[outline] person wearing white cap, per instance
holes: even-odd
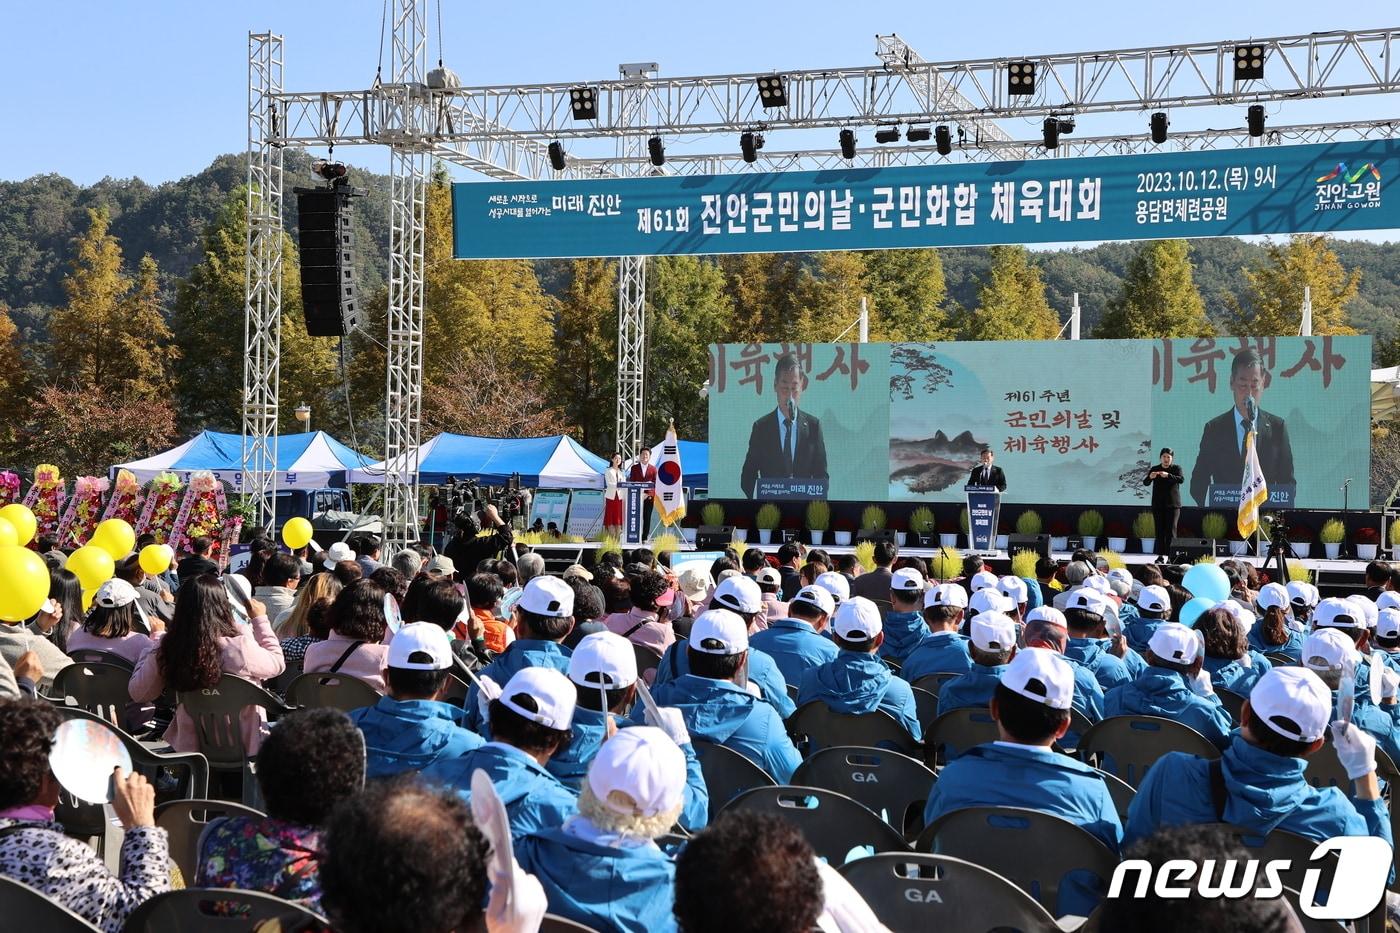
[[[1130,681],[1146,667],[1140,655],[1130,649],[1123,637],[1109,638],[1106,621],[1116,617],[1116,606],[1111,598],[1088,587],[1081,587],[1069,593],[1063,610],[1070,638],[1065,655],[1092,670],[1105,692]]]
[[[1394,716],[1400,710],[1395,699],[1400,676],[1386,665],[1377,668],[1368,665],[1363,671],[1359,664],[1361,657],[1348,637],[1335,627],[1314,630],[1305,640],[1301,650],[1301,664],[1315,672],[1332,692],[1333,718],[1337,717],[1338,700],[1345,667],[1349,663],[1355,667],[1356,690],[1352,722],[1376,739],[1381,748],[1394,760],[1400,757],[1400,726]],[[1381,677],[1381,703],[1379,707],[1371,702],[1370,679],[1373,675]]]
[[[1381,593],[1375,601],[1378,611],[1387,608],[1400,608],[1400,590],[1388,590]],[[1400,568],[1393,572],[1400,576]]]
[[[547,770],[546,764],[553,755],[569,745],[577,691],[563,673],[548,667],[525,667],[514,674],[489,705],[489,727],[493,740],[454,759],[436,762],[423,770],[424,777],[452,788],[469,800],[472,773],[478,769],[486,771],[505,807],[514,839],[538,830],[559,826],[577,811],[577,796]]]
[[[760,631],[765,629],[776,619],[784,618],[787,614],[788,604],[781,599],[782,578],[777,568],[765,565],[753,576],[760,589],[763,607],[758,617],[756,628]]]
[[[1145,715],[1171,719],[1188,726],[1222,749],[1229,744],[1229,734],[1233,725],[1231,716],[1214,693],[1202,693],[1204,686],[1193,687],[1201,678],[1204,655],[1201,644],[1193,630],[1179,623],[1168,622],[1158,627],[1151,638],[1147,658],[1148,668],[1132,681],[1105,692],[1104,713],[1106,717],[1125,715]]]
[[[818,575],[815,580],[815,584],[821,586],[829,591],[838,605],[846,599],[850,598],[850,581],[845,575],[836,571],[827,571]]]
[[[878,607],[870,600],[858,596],[842,602],[830,624],[835,643],[840,650],[835,659],[804,674],[800,683],[797,701],[799,707],[818,700],[836,713],[861,714],[882,711],[890,715],[918,742],[923,737],[910,684],[894,676],[888,665],[875,655],[883,638],[883,627]],[[815,745],[808,753],[816,751]]]
[[[800,684],[804,672],[833,660],[840,653],[835,643],[824,633],[835,610],[835,601],[825,588],[813,584],[801,588],[789,603],[787,617],[772,620],[766,630],[754,634],[750,639],[750,651],[760,650],[772,658],[786,683],[795,687]]]
[[[1015,623],[1009,616],[999,612],[984,612],[972,618],[968,625],[972,666],[968,672],[946,683],[939,694],[938,716],[962,707],[986,707],[990,701],[1002,674],[1017,650],[1017,632]],[[949,759],[954,756],[955,750],[949,745],[947,752]]]
[[[786,783],[801,760],[784,728],[782,716],[772,706],[743,684],[751,652],[744,618],[726,609],[712,609],[696,617],[687,642],[677,644],[673,651],[685,648],[687,672],[659,684],[653,691],[657,704],[676,707],[681,711],[690,734],[726,746],[755,762],[779,783]],[[641,722],[642,709],[633,712],[633,722]]]
[[[357,554],[348,544],[342,541],[332,543],[325,553],[325,558],[321,565],[327,570],[331,571],[335,570],[337,564],[344,561],[357,561]]]
[[[975,594],[981,590],[989,588],[995,589],[999,581],[999,577],[990,570],[981,570],[971,576],[969,580],[969,589],[971,594]]]
[[[118,578],[113,578],[102,584],[94,595],[91,608],[84,619],[79,620],[82,625],[68,636],[67,647],[69,652],[81,650],[100,650],[119,655],[133,665],[154,642],[139,610],[139,594],[131,584]],[[164,631],[166,626],[158,620],[151,620],[156,632]]]
[[[1272,582],[1261,587],[1256,596],[1256,606],[1258,613],[1257,623],[1248,629],[1247,637],[1249,648],[1264,654],[1278,654],[1285,655],[1294,661],[1298,660],[1304,633],[1293,625],[1290,597],[1285,585]]]
[[[909,655],[930,633],[921,615],[924,593],[927,585],[922,573],[915,567],[905,567],[893,572],[888,581],[888,596],[891,608],[883,614],[883,640],[879,648],[879,657],[902,663]],[[860,577],[858,581],[864,579],[871,574]]]
[[[1302,667],[1275,667],[1258,681],[1243,707],[1240,727],[1219,760],[1210,761],[1180,752],[1168,753],[1152,765],[1130,805],[1124,841],[1127,846],[1165,826],[1226,822],[1261,836],[1279,828],[1318,842],[1342,835],[1374,835],[1391,843],[1389,819],[1375,772],[1375,740],[1353,723],[1332,722],[1331,735],[1340,763],[1354,784],[1351,798],[1339,787],[1314,788],[1305,779],[1306,758],[1321,749],[1333,709],[1328,688],[1315,672]]]
[[[1395,671],[1400,672],[1400,608],[1388,606],[1379,610],[1377,622],[1373,635],[1374,647],[1384,653],[1386,663]]]
[[[1050,606],[1041,606],[1030,610],[1020,633],[1023,646],[1050,649],[1063,656],[1068,643],[1068,634],[1063,613]],[[1092,671],[1086,667],[1066,657],[1074,676],[1074,693],[1072,706],[1092,724],[1104,719],[1104,693]],[[1065,749],[1078,748],[1079,734],[1072,726],[1066,733],[1062,744]]]
[[[674,928],[671,891],[675,873],[674,861],[653,840],[669,832],[680,815],[686,784],[686,759],[665,732],[656,728],[640,726],[622,730],[604,743],[592,761],[579,794],[579,812],[561,826],[542,829],[517,841],[514,850],[522,868],[539,879],[546,893],[550,913],[597,930],[646,931]]]
[[[1345,598],[1358,607],[1363,615],[1367,629],[1374,629],[1376,624],[1378,609],[1376,603],[1364,595],[1358,593],[1349,595]]]
[[[1140,653],[1146,652],[1152,634],[1171,616],[1172,607],[1169,593],[1166,588],[1160,585],[1153,584],[1141,587],[1136,599],[1136,612],[1133,618],[1123,623],[1124,635],[1131,649]]]
[[[1286,587],[1294,620],[1306,630],[1313,611],[1320,601],[1320,596],[1317,590],[1308,581],[1295,580],[1287,583]]]
[[[1117,854],[1123,831],[1109,791],[1096,769],[1051,749],[1069,728],[1074,678],[1070,664],[1056,652],[1040,648],[1025,648],[1007,665],[990,701],[990,711],[997,724],[999,740],[973,747],[944,767],[933,786],[924,813],[926,825],[948,812],[983,806],[1029,808],[1064,818],[1088,831]],[[1103,896],[1072,873],[1063,878],[1055,914],[1090,914]]]
[[[534,577],[525,586],[511,613],[517,638],[488,665],[478,672],[479,681],[495,686],[504,683],[520,670],[531,667],[545,667],[562,672],[567,669],[570,650],[561,644],[573,628],[574,590],[559,577],[543,575]],[[465,705],[469,725],[476,731],[482,731],[484,718],[479,687],[473,682]]]
[[[1011,604],[1010,608],[1004,611],[1019,623],[1022,619],[1028,607],[1029,592],[1026,582],[1019,577],[1008,575],[1000,578],[996,587],[997,591],[1008,599]]]
[[[447,632],[432,622],[414,622],[403,625],[390,644],[383,676],[389,692],[374,705],[350,711],[349,716],[365,737],[366,778],[386,777],[409,771],[420,771],[436,762],[454,759],[484,744],[484,739],[464,727],[465,715],[463,709],[442,701],[453,665],[453,654]]]
[[[923,619],[930,633],[906,658],[899,672],[901,679],[917,686],[920,679],[939,673],[966,673],[972,666],[968,639],[960,631],[969,600],[967,592],[960,584],[944,583],[932,587],[924,593]]]

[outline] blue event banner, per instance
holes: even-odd
[[[821,251],[1373,230],[1400,227],[1400,139],[1117,156],[795,172],[453,184],[454,254],[459,259],[548,258]]]

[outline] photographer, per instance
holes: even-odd
[[[459,511],[454,518],[456,532],[444,549],[444,555],[453,561],[460,576],[471,576],[481,560],[498,557],[503,550],[511,545],[513,538],[511,528],[500,516],[494,504],[487,504],[479,512]],[[489,533],[482,536],[483,525]]]

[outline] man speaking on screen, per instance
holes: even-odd
[[[741,487],[746,497],[753,498],[759,479],[790,478],[826,482],[828,478],[827,457],[819,419],[798,408],[805,381],[796,356],[790,352],[777,356],[774,373],[776,409],[754,421],[744,463],[741,472]]]
[[[1262,409],[1261,398],[1266,375],[1261,357],[1252,349],[1246,349],[1235,355],[1231,365],[1230,386],[1235,400],[1232,409],[1206,423],[1190,480],[1190,494],[1199,506],[1205,506],[1209,485],[1236,487],[1240,485],[1244,467],[1244,438],[1252,428],[1255,432],[1255,444],[1262,474],[1274,488],[1295,484],[1293,457],[1285,420]]]

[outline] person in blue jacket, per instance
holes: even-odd
[[[1025,581],[1021,578],[1011,575],[1000,577],[997,586],[997,591],[1010,600],[1012,605],[1005,612],[1019,625],[1023,622],[1028,611],[1029,589]]]
[[[1351,664],[1356,670],[1357,685],[1352,721],[1375,739],[1392,761],[1400,760],[1400,726],[1395,715],[1400,709],[1395,700],[1396,684],[1400,682],[1400,675],[1386,667],[1378,671],[1360,667],[1361,659],[1349,637],[1337,628],[1324,628],[1313,631],[1305,640],[1301,652],[1303,665],[1314,672],[1332,692],[1333,715],[1336,719],[1341,683],[1346,665]],[[1382,703],[1378,706],[1371,701],[1370,676],[1382,677]]]
[[[785,684],[797,687],[805,671],[831,661],[839,652],[833,641],[824,634],[835,608],[834,599],[825,588],[810,585],[802,587],[788,605],[787,618],[770,619],[768,628],[750,637],[750,651],[759,650],[771,658],[781,673]]]
[[[1122,838],[1122,828],[1111,795],[1101,775],[1094,768],[1050,749],[1069,727],[1075,680],[1069,663],[1055,651],[1025,647],[1007,666],[991,700],[991,716],[996,720],[999,740],[972,748],[945,766],[932,788],[925,810],[926,826],[946,814],[963,808],[991,806],[1028,808],[1061,817],[1087,830],[1117,855]],[[1086,872],[1069,871],[1060,886],[1055,915],[1088,916],[1105,894],[1102,883]]]
[[[973,664],[967,673],[943,685],[940,693],[937,712],[940,716],[954,709],[969,707],[987,708],[1001,676],[1016,651],[1017,636],[1015,622],[1005,613],[990,611],[978,614],[969,622],[970,652]]]
[[[944,583],[930,588],[924,595],[923,619],[930,633],[906,658],[899,672],[900,677],[915,686],[920,678],[939,673],[965,673],[973,667],[967,639],[960,631],[968,604],[967,591],[959,584]]]
[[[663,707],[678,707],[690,734],[740,752],[765,770],[777,783],[787,783],[801,759],[786,731],[782,720],[774,708],[758,696],[758,688],[744,676],[750,651],[746,625],[739,615],[724,609],[711,609],[695,619],[688,642],[684,643],[690,672],[653,688],[654,700]],[[634,708],[633,721],[642,722],[643,711]]]
[[[1148,649],[1148,644],[1155,631],[1165,622],[1170,619],[1172,608],[1169,592],[1163,586],[1152,584],[1143,587],[1139,593],[1136,604],[1137,611],[1135,617],[1123,625],[1124,635],[1131,649],[1144,654]]]
[[[536,877],[545,891],[549,912],[597,930],[627,933],[655,933],[676,928],[672,913],[675,866],[672,858],[660,849],[654,840],[670,831],[680,815],[686,782],[686,759],[669,736],[660,729],[640,726],[620,731],[604,743],[590,765],[579,799],[578,812],[559,827],[539,830],[515,842],[515,853],[522,869]]]
[[[1191,629],[1179,623],[1169,622],[1159,626],[1149,642],[1147,670],[1132,681],[1107,691],[1104,700],[1105,717],[1124,715],[1146,715],[1171,719],[1191,728],[1222,749],[1228,746],[1233,723],[1230,715],[1214,694],[1206,691],[1201,671],[1204,660],[1200,641]]]
[[[576,688],[577,694],[570,744],[550,758],[545,768],[565,786],[578,794],[594,758],[607,739],[610,729],[632,724],[625,718],[633,708],[639,687],[635,653],[631,641],[617,634],[605,631],[586,635],[575,648],[569,660],[568,678]],[[708,821],[708,793],[698,759],[687,737],[678,743],[686,759],[687,783],[684,808],[679,822],[686,831],[700,830]]]
[[[1068,636],[1063,613],[1050,606],[1041,606],[1029,611],[1021,637],[1025,646],[1049,649],[1063,656],[1068,643]],[[1104,694],[1097,680],[1089,669],[1065,657],[1074,674],[1074,689],[1072,707],[1092,724],[1104,719]],[[1072,726],[1066,732],[1061,745],[1067,749],[1077,748],[1080,736]]]
[[[1130,682],[1135,671],[1129,667],[1128,656],[1139,657],[1129,650],[1123,637],[1109,638],[1105,622],[1111,614],[1116,618],[1116,610],[1110,597],[1085,586],[1070,593],[1064,611],[1070,640],[1065,653],[1067,657],[1084,665],[1093,671],[1105,693],[1114,687]]]
[[[1204,638],[1205,652],[1203,666],[1210,676],[1214,690],[1228,690],[1242,697],[1248,696],[1254,685],[1273,666],[1261,653],[1249,649],[1245,629],[1228,609],[1218,606],[1202,613],[1192,627]]]
[[[354,710],[348,714],[365,738],[367,778],[386,777],[408,771],[420,771],[438,761],[456,758],[484,744],[485,739],[464,727],[464,710],[441,701],[454,660],[447,632],[428,621],[405,624],[390,642],[384,678],[390,693],[371,706]]]
[[[517,637],[495,660],[478,673],[479,679],[499,685],[504,683],[520,670],[531,667],[545,667],[561,672],[567,669],[570,650],[561,644],[573,628],[574,591],[564,580],[551,576],[535,576],[527,582],[512,610]],[[465,707],[469,725],[478,732],[484,732],[484,719],[479,687],[474,683],[469,690]]]
[[[890,588],[891,609],[885,614],[883,621],[883,639],[878,651],[878,656],[902,664],[930,633],[921,615],[926,584],[922,573],[914,567],[905,567],[894,572],[891,577]]]
[[[1249,629],[1247,636],[1249,648],[1262,654],[1284,654],[1296,663],[1299,659],[1301,646],[1305,635],[1301,626],[1294,624],[1289,596],[1285,585],[1277,583],[1268,583],[1261,587],[1256,596],[1255,603],[1258,615],[1256,624]]]
[[[756,582],[750,578],[736,575],[720,581],[711,599],[710,608],[726,609],[740,616],[744,621],[750,633],[755,632],[758,619],[763,609],[762,594]],[[762,651],[750,650],[748,661],[748,679],[759,687],[763,699],[772,705],[784,720],[795,710],[795,704],[787,691],[783,675],[771,657]],[[678,641],[665,650],[652,682],[657,684],[688,672],[686,646]]]
[[[1379,610],[1377,623],[1374,633],[1374,647],[1383,653],[1387,665],[1396,672],[1400,672],[1400,608],[1388,607]]]
[[[576,693],[574,686],[561,672],[547,667],[527,667],[517,672],[488,704],[489,723],[493,740],[455,759],[440,761],[422,771],[425,778],[450,787],[469,800],[472,773],[481,768],[490,778],[505,807],[514,839],[535,831],[559,826],[577,811],[577,795],[562,784],[545,768],[550,758],[570,743]]]
[[[1217,763],[1175,751],[1162,757],[1149,770],[1130,805],[1125,832],[1125,846],[1165,826],[1225,822],[1264,835],[1278,828],[1320,841],[1339,836],[1373,835],[1392,843],[1390,824],[1375,771],[1375,741],[1354,723],[1332,722],[1331,730],[1335,751],[1354,787],[1351,797],[1339,787],[1314,788],[1305,779],[1306,758],[1320,750],[1332,711],[1331,693],[1315,672],[1302,667],[1274,667],[1259,680],[1243,708],[1240,727]]]
[[[894,718],[917,741],[921,741],[922,735],[912,690],[909,684],[898,678],[876,654],[883,639],[883,625],[878,607],[865,597],[852,597],[841,604],[832,621],[833,640],[841,651],[835,659],[804,674],[799,689],[797,701],[799,708],[809,702],[820,701],[833,711],[852,714],[861,714],[882,710]]]

